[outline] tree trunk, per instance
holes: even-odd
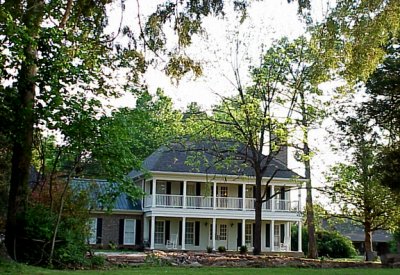
[[[304,138],[304,146],[303,151],[305,158],[305,176],[307,180],[306,183],[306,205],[308,236],[309,241],[308,244],[308,258],[314,259],[318,257],[317,245],[315,235],[314,211],[313,211],[312,188],[311,176],[310,153],[308,142],[308,133],[305,129]]]
[[[253,255],[257,255],[261,254],[261,232],[262,212],[262,199],[261,188],[262,178],[260,173],[256,173],[256,186],[255,196],[256,194],[255,203],[255,223],[254,242],[254,246]]]
[[[31,165],[33,135],[34,115],[33,113],[36,83],[37,67],[37,45],[33,41],[37,40],[38,31],[42,22],[43,6],[43,1],[28,1],[26,11],[22,17],[27,30],[27,34],[32,41],[29,44],[29,38],[24,48],[24,53],[25,59],[21,63],[21,67],[18,73],[18,95],[17,102],[14,106],[15,121],[14,140],[12,152],[12,162],[10,186],[8,205],[6,229],[6,237],[5,241],[8,253],[15,261],[17,258],[17,244],[19,237],[23,232],[23,223],[19,223],[24,219],[29,191],[30,163]]]
[[[367,221],[366,221],[364,225],[365,238],[364,242],[365,248],[366,261],[372,261],[374,260],[373,253],[372,238],[371,223]]]

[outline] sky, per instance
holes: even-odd
[[[297,3],[288,4],[286,0],[265,0],[263,1],[253,1],[248,13],[249,15],[243,24],[239,24],[237,14],[229,11],[223,19],[212,17],[204,18],[203,25],[207,35],[193,37],[193,45],[185,50],[189,56],[203,64],[203,75],[195,80],[191,75],[184,77],[177,86],[162,71],[162,64],[150,67],[144,76],[143,80],[148,86],[151,92],[155,92],[157,88],[162,88],[166,94],[172,98],[176,108],[183,110],[190,102],[196,102],[206,109],[210,109],[218,100],[217,94],[226,96],[234,93],[234,79],[232,65],[239,67],[242,83],[250,83],[249,68],[260,64],[260,58],[272,42],[286,36],[292,39],[299,36],[305,32],[305,26],[299,19],[297,13]],[[341,160],[341,156],[337,156],[330,150],[329,135],[324,129],[332,123],[326,120],[319,129],[312,130],[310,134],[311,141],[318,150],[312,161],[313,170],[312,175],[313,185],[323,185],[324,180],[323,173],[334,163]],[[155,0],[126,0],[123,23],[135,26],[138,22],[138,2],[141,16],[141,22],[145,22],[145,16],[154,10],[157,4],[163,1]],[[312,13],[315,20],[320,20],[334,1],[318,0],[312,0]],[[118,5],[113,5],[110,10],[112,20],[108,32],[115,32],[118,28],[121,9]],[[134,99],[131,95],[115,101],[115,105],[126,106],[134,106]],[[301,173],[303,172],[303,167],[290,156],[289,161],[289,167]],[[235,55],[236,41],[240,41],[238,49],[238,55]],[[328,84],[324,87],[327,91],[333,87]],[[173,33],[170,38],[173,42]]]

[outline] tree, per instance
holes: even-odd
[[[365,247],[367,260],[372,260],[372,232],[381,229],[392,229],[397,225],[400,217],[400,210],[397,204],[396,197],[388,188],[380,184],[379,175],[373,168],[377,158],[377,147],[376,134],[368,127],[368,123],[359,118],[348,117],[342,122],[339,125],[343,132],[343,140],[342,149],[353,149],[354,151],[350,164],[338,164],[332,168],[332,172],[328,179],[332,186],[328,189],[328,193],[333,203],[339,207],[340,213],[338,216],[348,218],[360,224],[364,227],[365,237]]]
[[[181,3],[168,3],[159,5],[154,15],[148,18],[145,29],[135,34],[129,26],[120,26],[117,35],[122,35],[129,41],[123,45],[117,42],[113,34],[103,33],[108,21],[106,11],[107,5],[114,1],[87,1],[57,0],[48,1],[38,0],[20,0],[16,1],[6,0],[0,4],[0,61],[1,71],[0,102],[7,108],[1,108],[2,116],[11,122],[8,134],[13,143],[12,150],[10,189],[8,203],[6,234],[6,244],[9,254],[16,260],[16,243],[18,239],[18,219],[23,220],[27,205],[29,169],[31,164],[34,127],[54,128],[49,117],[57,116],[59,109],[72,109],[76,106],[65,106],[65,99],[70,97],[101,96],[107,97],[119,95],[118,91],[135,89],[147,64],[143,54],[139,49],[141,40],[149,48],[155,52],[163,51],[169,57],[166,68],[168,74],[176,78],[192,70],[198,75],[200,71],[198,64],[183,55],[179,55],[179,49],[175,48],[174,53],[164,48],[163,25],[173,21],[175,31],[180,39],[179,46],[184,47],[191,43],[190,36],[202,31],[199,26],[200,18],[213,12],[220,13],[222,1],[198,3],[189,2],[186,7]],[[123,78],[113,82],[114,71],[122,70],[125,74]],[[125,9],[122,2],[121,9]]]
[[[400,3],[396,0],[377,0],[363,1],[341,0],[336,3],[336,7],[332,9],[323,23],[312,27],[317,29],[314,33],[315,38],[319,43],[327,65],[338,70],[344,78],[352,83],[357,83],[357,81],[366,81],[376,68],[382,61],[386,54],[385,47],[392,39],[398,38],[400,27]]]
[[[387,54],[384,61],[370,77],[366,83],[366,92],[368,96],[368,100],[363,103],[364,114],[368,118],[370,123],[380,128],[386,143],[381,149],[376,162],[376,171],[381,177],[381,183],[388,186],[397,193],[400,189],[398,169],[400,162],[400,111],[400,55],[395,41],[387,47]]]
[[[292,116],[297,125],[300,130],[299,141],[294,141],[292,145],[302,152],[298,154],[299,160],[304,163],[305,168],[306,188],[306,213],[307,217],[306,222],[308,229],[308,258],[317,258],[317,245],[315,237],[314,211],[312,195],[311,170],[311,160],[313,153],[309,141],[309,132],[320,124],[325,116],[325,107],[320,98],[323,92],[317,87],[320,83],[329,79],[329,69],[324,66],[315,44],[303,36],[290,42],[285,38],[280,40],[278,44],[280,57],[279,60],[288,60],[281,63],[284,67],[284,79],[282,83],[288,91],[287,100],[291,105],[288,112],[293,112]]]
[[[255,180],[255,208],[254,255],[261,254],[261,225],[262,205],[281,192],[278,192],[271,196],[267,191],[269,185],[275,176],[287,168],[273,166],[273,160],[283,147],[288,145],[288,126],[291,122],[289,118],[277,118],[275,114],[280,102],[284,101],[279,84],[283,82],[285,68],[278,53],[280,49],[271,47],[264,56],[260,67],[254,68],[251,73],[253,82],[251,86],[246,88],[241,85],[239,73],[236,69],[235,73],[237,86],[235,87],[237,95],[230,97],[220,96],[221,103],[213,107],[211,116],[204,113],[198,116],[197,123],[202,126],[193,127],[199,132],[192,134],[191,138],[205,140],[209,144],[204,150],[211,155],[215,156],[215,161],[219,162],[223,159],[228,166],[235,165],[250,167],[253,172]],[[266,180],[262,178],[267,170],[272,172],[272,176]],[[191,110],[198,111],[197,106],[192,106]],[[195,117],[186,115],[187,120]],[[263,184],[266,188],[264,192],[262,188]]]

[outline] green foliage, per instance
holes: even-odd
[[[79,197],[74,198],[71,194],[70,200],[63,215],[63,218],[59,228],[56,240],[55,247],[53,265],[59,268],[84,266],[89,263],[85,257],[88,248],[86,243],[86,239],[89,233],[87,228],[88,220],[88,213],[86,209],[87,198]],[[23,237],[25,241],[19,244],[19,249],[25,252],[22,255],[24,262],[34,264],[47,265],[49,259],[50,245],[54,232],[54,226],[56,222],[58,213],[52,210],[42,202],[37,202],[29,207],[24,218],[19,219],[24,226],[20,226],[24,229]]]
[[[241,247],[240,245],[240,254],[246,254],[248,251],[248,249],[246,245],[242,245]]]
[[[206,250],[208,254],[209,253],[212,253],[213,252],[213,248],[211,246],[207,246]]]
[[[218,250],[218,252],[222,253],[226,252],[226,247],[224,246],[219,246],[217,250]]]
[[[357,253],[350,239],[344,236],[337,232],[331,231],[317,231],[317,237],[318,255],[323,256],[335,258],[351,258],[356,257]]]
[[[106,262],[106,258],[104,256],[100,255],[94,255],[89,258],[92,268],[100,268],[104,266]]]
[[[335,231],[317,230],[316,234],[317,244],[318,256],[321,256],[335,258],[349,258],[356,257],[357,253],[350,239],[346,237]],[[292,226],[291,231],[291,245],[293,251],[298,249],[298,226]],[[302,248],[304,253],[307,254],[308,252],[308,232],[306,227],[302,227]]]

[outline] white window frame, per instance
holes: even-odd
[[[246,223],[245,226],[245,244],[250,246],[251,248],[253,245],[253,224]]]
[[[186,193],[187,196],[196,196],[196,183],[194,182],[187,182]]]
[[[280,224],[275,224],[274,227],[274,246],[280,246],[281,235],[280,234]]]
[[[155,222],[154,237],[154,243],[157,244],[164,244],[165,238],[165,221],[157,221]],[[162,224],[162,231],[157,231],[157,224]],[[161,243],[157,238],[158,233],[160,237],[162,234],[162,238]]]
[[[123,244],[126,245],[135,245],[136,237],[136,219],[124,219],[124,231]],[[127,227],[127,222],[133,221],[133,227],[131,231],[127,231],[130,229],[128,228]],[[132,234],[133,236],[132,235],[133,242],[128,242],[127,239],[127,234]]]
[[[195,245],[194,244],[195,227],[194,222],[188,221],[190,222],[186,222],[185,231],[185,244],[191,245]]]
[[[90,218],[89,221],[89,232],[88,243],[91,244],[96,244],[97,242],[97,218]]]
[[[218,237],[219,237],[218,239],[222,241],[226,241],[227,239],[228,231],[227,233],[228,229],[228,228],[227,224],[221,223],[223,224],[219,224],[218,230],[219,232]],[[223,233],[225,234],[222,234]]]
[[[156,194],[166,194],[167,192],[167,182],[165,181],[157,181],[156,184]]]

